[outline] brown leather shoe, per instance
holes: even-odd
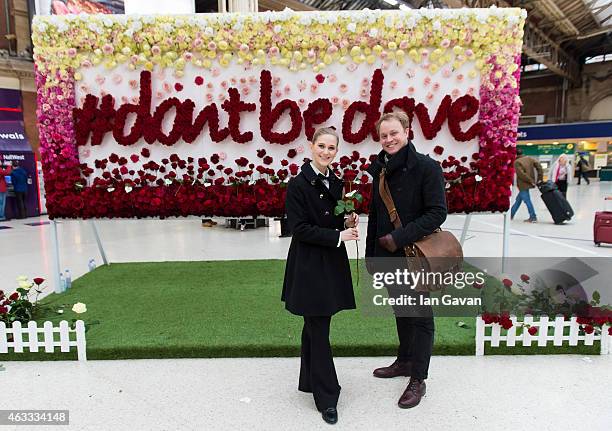
[[[380,378],[391,378],[399,376],[410,376],[411,372],[411,362],[399,362],[399,360],[396,360],[389,366],[375,369],[373,373],[374,376]]]
[[[406,389],[400,398],[398,402],[398,406],[405,409],[415,407],[420,403],[421,399],[426,393],[426,386],[425,381],[420,381],[416,379],[411,378],[409,383]]]

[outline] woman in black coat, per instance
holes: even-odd
[[[304,326],[302,331],[301,364],[298,390],[306,392],[312,392],[317,409],[322,412],[323,419],[329,423],[337,423],[337,402],[340,390],[335,370],[329,338],[331,316],[343,309],[355,309],[355,303],[349,262],[344,242],[358,239],[358,215],[352,214],[345,220],[343,215],[334,215],[334,209],[338,200],[342,199],[343,183],[328,167],[338,152],[339,137],[332,128],[317,129],[313,137],[311,147],[312,161],[304,164],[299,175],[289,182],[286,198],[286,211],[293,236],[287,259],[282,296],[287,310],[304,318]]]

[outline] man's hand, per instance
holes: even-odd
[[[378,239],[379,245],[388,251],[392,253],[394,253],[398,248],[391,234],[388,234]]]

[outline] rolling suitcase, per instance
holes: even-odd
[[[544,183],[543,183],[538,186],[541,193],[541,197],[550,213],[555,224],[560,224],[571,219],[573,217],[574,213],[569,203],[554,183],[549,181]]]
[[[599,211],[595,213],[594,227],[593,229],[594,237],[594,241],[597,246],[599,246],[603,243],[612,243],[612,211]],[[612,197],[608,196],[610,197],[606,197],[606,201],[612,201]]]

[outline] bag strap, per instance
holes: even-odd
[[[386,180],[385,175],[386,171],[384,167],[379,176],[379,193],[382,199],[389,214],[390,219],[394,227],[397,229],[402,227],[401,221],[399,217],[389,190]]]

